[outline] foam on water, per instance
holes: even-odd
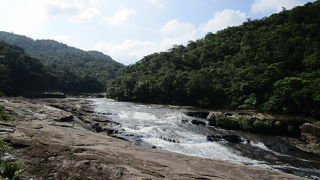
[[[94,99],[95,111],[101,113],[105,113],[110,112],[117,115],[113,115],[113,119],[121,124],[121,128],[126,132],[124,133],[138,136],[144,141],[161,149],[192,156],[218,159],[232,162],[252,165],[266,168],[268,166],[261,162],[240,156],[237,152],[223,146],[223,142],[208,142],[206,136],[189,131],[181,127],[181,120],[190,118],[181,113],[184,110],[176,110],[159,108],[143,105],[136,105],[132,103],[119,103],[109,99]]]
[[[138,137],[145,143],[153,145],[160,149],[192,156],[210,158],[228,161],[231,162],[245,164],[269,169],[280,170],[295,170],[299,169],[286,164],[268,164],[265,162],[252,159],[242,156],[241,153],[226,145],[227,142],[208,142],[206,136],[189,130],[182,124],[182,120],[193,120],[184,114],[185,109],[174,109],[145,105],[123,102],[116,102],[110,99],[89,99],[93,101],[94,109],[97,113],[110,113],[112,114],[107,116],[122,125],[118,127],[119,132],[128,135]],[[289,156],[278,153],[270,149],[260,142],[252,141],[251,140],[250,145],[280,156]],[[310,169],[306,169],[301,172],[305,177],[305,173],[312,172],[319,174],[319,170]]]

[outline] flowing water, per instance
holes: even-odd
[[[278,170],[304,177],[311,179],[320,179],[320,165],[318,161],[296,157],[280,153],[270,149],[255,136],[251,136],[242,132],[230,131],[239,135],[245,139],[251,139],[250,143],[230,143],[226,141],[212,142],[207,140],[207,135],[213,135],[230,133],[229,131],[201,125],[195,125],[190,122],[195,118],[187,116],[183,113],[189,110],[178,108],[173,108],[151,105],[146,105],[124,102],[119,102],[109,99],[90,99],[93,103],[96,112],[104,114],[112,119],[117,125],[113,124],[113,128],[117,130],[118,136],[134,142],[140,145],[156,148],[187,155],[201,157],[224,160],[230,162],[239,163],[264,168]]]

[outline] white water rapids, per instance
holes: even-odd
[[[130,137],[137,137],[144,143],[155,146],[160,149],[192,156],[210,158],[228,161],[231,162],[244,164],[271,169],[280,169],[274,167],[283,167],[287,168],[288,164],[276,164],[272,165],[266,162],[252,159],[242,156],[241,153],[225,145],[229,142],[209,142],[206,135],[201,134],[186,128],[188,126],[197,127],[189,122],[194,118],[187,116],[182,112],[188,111],[184,109],[172,108],[167,108],[159,106],[146,105],[124,102],[119,102],[109,99],[90,99],[93,103],[95,112],[100,113],[112,113],[107,117],[111,117],[113,121],[122,124],[114,127],[120,132],[118,133]],[[251,142],[251,147],[258,148],[271,153],[281,155],[269,149],[262,142]],[[316,173],[320,172],[316,169]]]

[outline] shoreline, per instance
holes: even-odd
[[[11,115],[14,126],[14,132],[0,135],[9,141],[12,147],[10,153],[26,164],[28,168],[22,173],[22,177],[38,179],[41,178],[62,179],[66,177],[82,179],[102,179],[140,179],[146,178],[157,179],[194,179],[198,178],[209,179],[219,178],[224,179],[269,179],[302,179],[298,177],[280,172],[243,165],[236,164],[223,161],[189,156],[166,151],[138,146],[132,143],[107,135],[112,133],[112,128],[106,124],[111,121],[109,118],[95,114],[88,100],[82,99],[29,99],[7,98],[8,102],[0,102],[0,104],[5,106],[5,110]],[[64,118],[74,116],[70,119]]]

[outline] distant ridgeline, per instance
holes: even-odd
[[[228,28],[215,34],[209,33],[202,39],[195,41],[190,41],[186,47],[182,45],[176,46],[166,52],[156,53],[145,57],[135,64],[124,68],[121,74],[107,85],[107,95],[118,100],[185,105],[191,105],[203,107],[238,109],[255,109],[266,112],[285,114],[298,114],[316,117],[320,117],[320,0],[313,3],[309,3],[302,7],[297,7],[291,10],[286,10],[261,20],[249,20],[240,26]]]
[[[13,66],[9,66],[11,60],[16,62],[19,68],[29,73],[41,71],[43,83],[41,85],[43,89],[75,93],[80,92],[99,92],[104,91],[106,82],[111,79],[115,78],[118,72],[118,70],[125,66],[115,61],[111,57],[96,51],[83,51],[52,40],[34,40],[28,37],[0,31],[0,39],[10,44],[21,47],[22,48],[15,47],[2,42],[1,43],[1,52],[6,53],[0,60],[0,68],[9,69],[10,72],[14,71]],[[2,91],[8,95],[21,95],[18,89],[2,90],[6,88],[0,87],[0,91]],[[38,67],[29,68],[18,63],[26,64],[26,57],[32,61],[30,65],[38,64]],[[24,87],[22,84],[18,85],[17,83],[21,81],[14,80],[9,83]],[[16,75],[14,76],[21,76],[20,71],[15,71]],[[12,57],[16,57],[20,57],[20,62]],[[34,90],[38,90],[35,86]],[[6,75],[1,73],[1,76]],[[12,85],[7,87],[8,88],[12,87]],[[7,59],[11,57],[12,60]],[[36,68],[43,68],[41,70]],[[3,81],[2,77],[0,81]]]

